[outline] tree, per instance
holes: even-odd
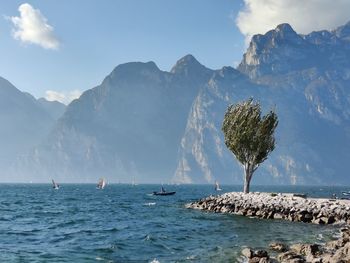
[[[231,150],[234,155],[244,168],[244,193],[249,193],[250,183],[253,174],[262,162],[266,160],[270,152],[274,151],[275,143],[274,132],[278,124],[278,119],[276,113],[272,110],[267,114],[261,118],[261,108],[259,102],[254,102],[252,98],[234,105],[230,105],[226,111],[222,127],[225,139],[225,143],[229,150]]]

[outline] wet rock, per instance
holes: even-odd
[[[309,256],[309,255],[313,256],[317,255],[321,253],[321,246],[316,244],[295,244],[290,247],[294,252],[295,252],[300,255]]]
[[[334,216],[333,215],[329,215],[331,216],[327,217],[325,222],[327,223],[325,224],[332,224],[336,221]]]
[[[341,231],[342,237],[343,239],[347,239],[348,242],[350,239],[350,229],[346,228],[342,228]]]
[[[277,256],[277,260],[281,262],[289,263],[290,262],[305,262],[305,261],[301,255],[299,255],[293,251],[289,251],[282,253]],[[295,261],[292,261],[293,260]]]
[[[241,252],[242,255],[249,259],[253,258],[254,253],[253,250],[252,250],[249,248],[244,248]]]
[[[284,217],[284,215],[280,213],[275,213],[274,215],[274,219],[283,219]]]
[[[340,241],[341,240],[332,240],[334,241],[327,242],[325,247],[329,250],[335,250],[341,247],[342,245]]]
[[[309,213],[305,212],[307,213],[301,213],[299,216],[299,221],[307,223],[311,222],[313,219],[313,215]]]
[[[270,263],[274,261],[272,261],[267,257],[262,257],[264,258],[260,258],[259,263]]]
[[[339,249],[338,249],[335,253],[331,258],[330,262],[332,263],[334,262],[341,263],[346,262],[346,263],[350,262],[350,254],[347,252],[349,252],[349,248],[344,247]]]
[[[323,254],[322,257],[322,263],[328,263],[332,262],[332,254],[326,253],[328,254]]]
[[[259,263],[261,258],[259,257],[254,257],[250,259],[249,258],[248,263]]]
[[[264,250],[255,250],[253,255],[255,256],[253,257],[260,257],[258,258],[268,257],[268,252]]]
[[[284,252],[288,250],[287,246],[285,244],[276,242],[272,242],[271,244],[270,242],[269,248],[274,251],[279,252]]]
[[[327,223],[327,221],[328,221],[326,217],[322,217],[315,219],[313,222],[313,223],[322,225]]]

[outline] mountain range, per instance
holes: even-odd
[[[252,97],[260,101],[264,112],[274,108],[279,118],[279,125],[276,131],[276,149],[257,171],[252,183],[261,184],[349,184],[347,173],[347,161],[350,155],[350,23],[331,31],[319,31],[305,35],[297,34],[289,24],[282,24],[263,35],[254,35],[238,68],[226,67],[214,71],[200,64],[191,54],[181,58],[169,72],[160,70],[153,62],[133,62],[119,65],[96,87],[88,90],[66,107],[59,103],[36,98],[18,90],[6,80],[0,78],[0,135],[2,148],[0,152],[1,181],[20,181],[47,182],[52,177],[61,182],[95,182],[100,177],[105,177],[111,182],[130,182],[134,180],[141,183],[173,182],[178,183],[212,183],[217,180],[223,183],[242,183],[243,169],[224,145],[221,124],[228,105]]]

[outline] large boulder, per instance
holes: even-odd
[[[247,258],[250,259],[252,258],[254,253],[253,250],[252,250],[249,248],[244,248],[241,252],[242,255]]]
[[[269,244],[269,248],[274,251],[279,252],[284,252],[288,250],[288,248],[285,244],[278,242],[273,242]]]
[[[316,244],[295,244],[291,246],[291,250],[297,253],[298,254],[305,256],[315,256],[320,254],[321,252],[321,246]]]
[[[293,251],[288,251],[283,253],[282,253],[277,256],[277,260],[280,262],[287,263],[295,262],[293,263],[299,262],[297,263],[305,262],[305,261],[301,255],[299,255]]]

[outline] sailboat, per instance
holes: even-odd
[[[221,191],[222,189],[220,187],[218,182],[216,180],[215,183],[215,191]]]
[[[99,182],[98,183],[96,188],[99,189],[104,189],[106,185],[106,182],[104,178],[100,178]]]
[[[53,189],[59,190],[58,189],[60,188],[59,184],[57,184],[52,178],[52,182],[53,186],[52,185]]]
[[[136,186],[137,184],[135,180],[135,176],[134,178],[133,176],[132,183],[131,182],[132,186]]]

